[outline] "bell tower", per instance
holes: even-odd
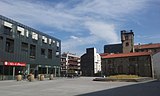
[[[130,32],[125,31],[127,30],[122,30],[121,33],[121,39],[123,51],[123,53],[127,53],[134,52],[134,34],[131,29]]]

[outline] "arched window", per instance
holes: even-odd
[[[130,43],[126,42],[126,46],[129,46],[129,44]]]

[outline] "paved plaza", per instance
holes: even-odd
[[[92,81],[93,77],[81,77],[79,78],[57,78],[53,80],[37,81],[32,82],[24,81],[18,81],[12,80],[0,81],[0,96],[160,96],[160,82],[156,81],[144,82],[139,83],[135,82],[102,82]]]

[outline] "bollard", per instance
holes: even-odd
[[[31,82],[35,81],[34,80],[34,75],[30,74],[27,76],[27,79]]]

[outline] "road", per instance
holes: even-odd
[[[57,78],[53,80],[37,81],[32,82],[24,81],[17,81],[13,80],[9,81],[10,80],[4,81],[0,81],[0,96],[160,96],[160,82],[156,81],[144,82],[136,83],[138,82],[102,82],[92,81],[93,77],[82,77],[78,78]]]

